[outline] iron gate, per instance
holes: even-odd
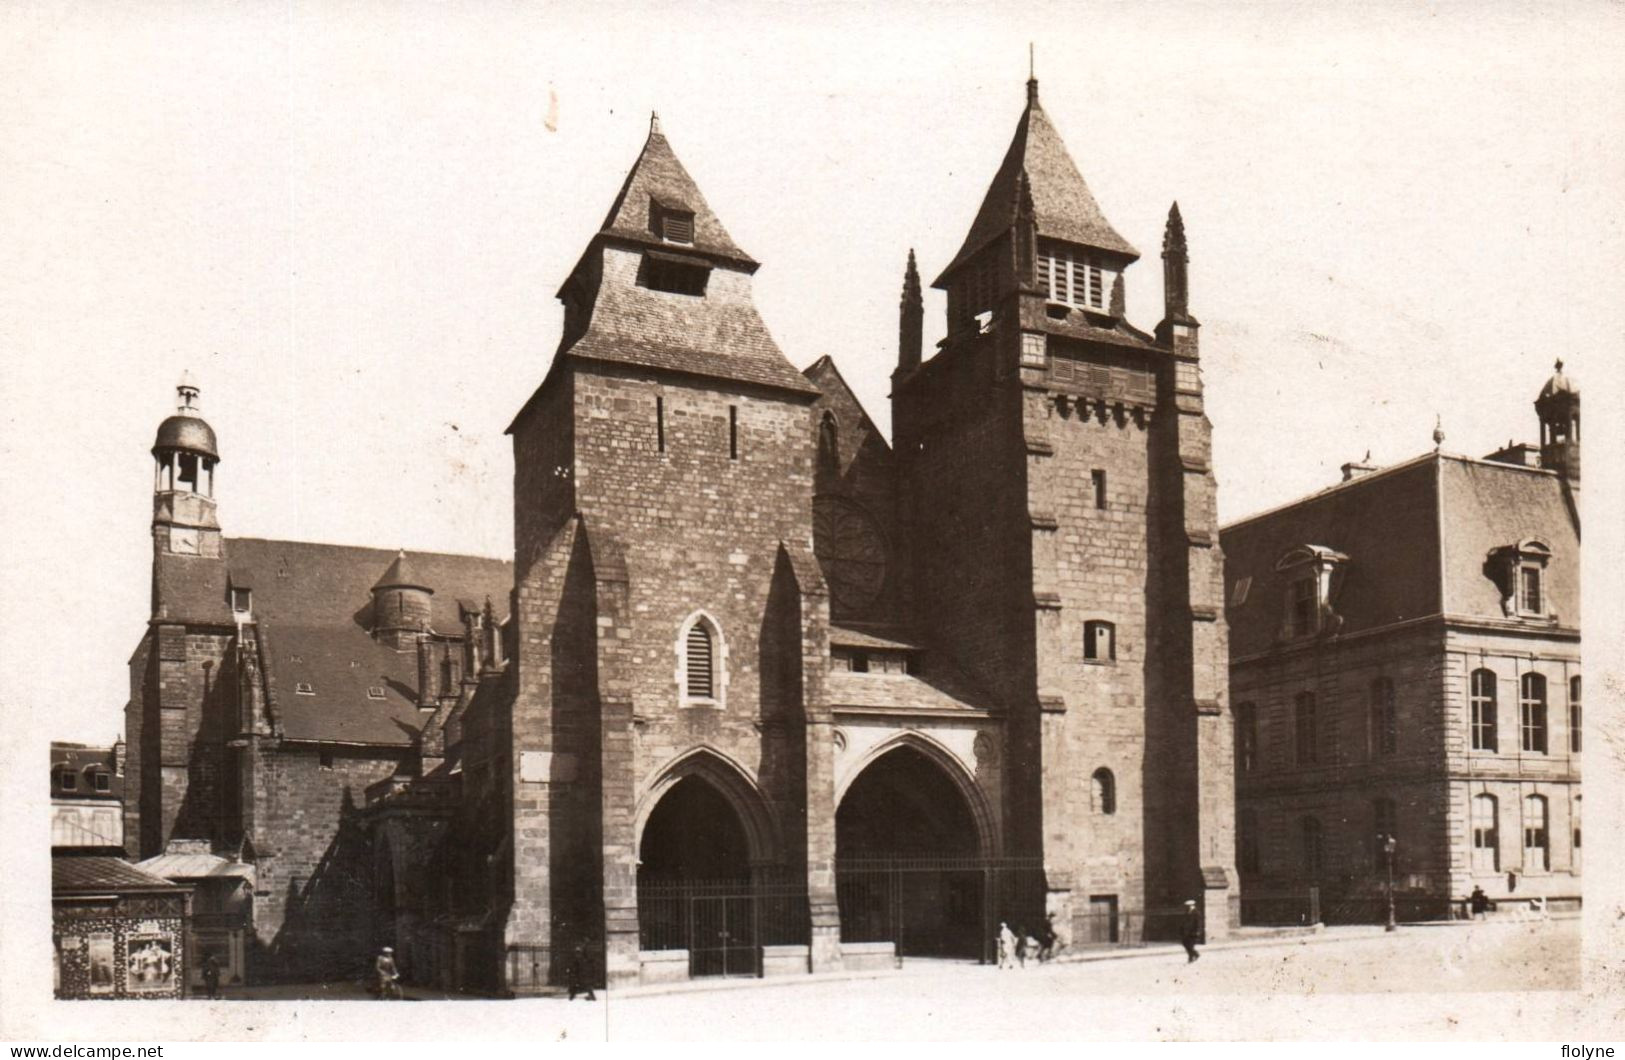
[[[741,880],[681,880],[641,882],[638,891],[640,948],[647,950],[687,950],[690,976],[761,976],[763,968],[763,946],[806,945],[809,941],[806,885],[802,881],[772,882]]]
[[[838,860],[837,887],[843,942],[892,942],[898,957],[968,957],[988,964],[996,961],[996,936],[1002,921],[1016,930],[1037,931],[1044,919],[1046,884],[1041,858],[912,857]]]

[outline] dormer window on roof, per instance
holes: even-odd
[[[655,234],[664,242],[686,245],[693,245],[695,212],[678,205],[663,203],[658,200],[651,200],[650,217]]]
[[[1491,553],[1485,569],[1496,581],[1502,596],[1503,614],[1509,618],[1550,618],[1544,579],[1546,568],[1552,556],[1551,548],[1539,539],[1527,538]]]
[[[315,695],[314,690],[312,685],[307,682],[297,682],[295,689],[296,694],[303,695]]]
[[[385,688],[378,686],[369,686],[367,690],[367,698],[375,700],[383,700],[385,697]]]
[[[1067,244],[1046,240],[1040,242],[1036,263],[1039,283],[1050,302],[1102,313],[1108,312],[1108,299],[1119,272],[1109,266],[1101,256]]]
[[[1342,622],[1332,608],[1342,569],[1348,562],[1348,556],[1323,546],[1301,545],[1289,550],[1276,564],[1276,571],[1286,576],[1286,589],[1281,637],[1286,640],[1307,637],[1323,632],[1335,632]]]

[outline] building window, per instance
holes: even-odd
[[[1540,615],[1544,614],[1543,603],[1543,570],[1539,565],[1527,564],[1519,568],[1518,595],[1518,607],[1521,614]]]
[[[867,652],[853,652],[851,656],[850,667],[852,672],[863,673],[868,673],[870,670],[870,658]]]
[[[1038,281],[1050,302],[1105,312],[1108,294],[1117,274],[1105,266],[1099,257],[1066,245],[1047,242],[1040,245],[1037,259]]]
[[[1115,627],[1111,622],[1100,620],[1090,620],[1085,623],[1084,638],[1084,658],[1091,661],[1102,662],[1115,660]]]
[[[1523,872],[1550,870],[1550,863],[1547,806],[1547,801],[1544,796],[1533,794],[1525,797],[1523,804],[1523,829],[1524,833]]]
[[[819,470],[826,473],[839,474],[840,460],[838,438],[838,425],[833,412],[825,411],[820,422],[818,445],[818,454]]]
[[[1578,873],[1581,869],[1581,796],[1576,794],[1573,806],[1571,823],[1572,833],[1571,865],[1573,872]]]
[[[739,435],[738,424],[738,409],[736,405],[729,405],[729,459],[738,459],[738,439]]]
[[[1575,676],[1570,679],[1569,688],[1569,735],[1570,749],[1572,753],[1581,753],[1582,747],[1581,676]]]
[[[1098,814],[1109,815],[1115,814],[1115,781],[1112,772],[1104,767],[1096,770],[1092,777],[1091,794],[1092,798],[1091,807],[1092,811]]]
[[[656,203],[654,211],[660,237],[665,242],[687,245],[692,245],[694,241],[694,211],[663,206]]]
[[[367,690],[367,698],[373,700],[382,700],[386,698],[385,689],[381,686],[369,686]]]
[[[319,769],[333,769],[333,751],[323,751],[316,756],[316,767]]]
[[[1481,668],[1473,671],[1470,678],[1471,741],[1473,750],[1498,751],[1497,718],[1497,679],[1495,673],[1487,669]]]
[[[653,290],[682,295],[701,297],[705,295],[711,270],[709,266],[695,262],[684,260],[673,255],[651,252],[645,253],[639,267],[636,279],[637,285]]]
[[[1306,875],[1317,878],[1324,871],[1324,840],[1321,822],[1316,817],[1304,817],[1300,823],[1302,846],[1303,869]]]
[[[94,789],[98,792],[105,793],[110,792],[111,788],[111,776],[108,772],[102,771],[96,771],[93,776]]]
[[[1473,797],[1471,809],[1472,847],[1472,865],[1474,873],[1487,873],[1498,872],[1500,868],[1498,838],[1498,809],[1496,797],[1488,794],[1481,794]]]
[[[1380,798],[1373,801],[1373,834],[1374,838],[1373,857],[1373,866],[1375,871],[1382,871],[1388,868],[1386,842],[1391,837],[1397,840],[1397,806],[1393,799]]]
[[[680,670],[677,681],[685,702],[699,701],[709,705],[720,705],[725,674],[722,637],[719,629],[711,619],[702,613],[694,615],[683,628],[679,638],[678,649]]]
[[[1299,578],[1293,581],[1289,589],[1289,636],[1304,636],[1316,632],[1317,598],[1316,578],[1312,576]]]
[[[1373,681],[1370,690],[1369,720],[1370,726],[1368,747],[1372,757],[1392,755],[1397,752],[1397,710],[1394,686],[1392,680],[1386,677],[1380,677]]]
[[[1257,725],[1255,705],[1249,702],[1238,705],[1235,709],[1236,738],[1235,755],[1238,772],[1249,773],[1255,770],[1257,763]]]
[[[77,790],[77,776],[71,770],[64,768],[59,774],[59,785],[61,790],[65,792],[73,792]]]
[[[1239,607],[1245,604],[1249,594],[1253,579],[1250,575],[1239,578],[1232,587],[1230,602],[1232,608]]]
[[[1287,589],[1281,637],[1289,639],[1309,636],[1326,630],[1335,631],[1341,623],[1330,606],[1340,581],[1340,571],[1348,562],[1348,556],[1323,546],[1301,545],[1288,550],[1275,565],[1275,570],[1285,576]]]
[[[1108,507],[1106,488],[1107,482],[1106,471],[1099,469],[1091,470],[1091,477],[1094,505],[1097,510],[1104,510]]]
[[[231,593],[231,601],[232,609],[235,614],[249,614],[251,610],[251,590],[247,588],[232,588]]]
[[[1315,695],[1311,692],[1301,692],[1295,698],[1295,739],[1296,761],[1299,766],[1316,764],[1317,759],[1318,740]]]
[[[658,452],[666,452],[666,440],[664,406],[663,397],[656,396],[656,414],[657,442]]]
[[[1260,871],[1260,857],[1257,815],[1255,810],[1245,809],[1240,812],[1238,823],[1238,867],[1241,872],[1255,874]]]
[[[1522,677],[1520,698],[1522,747],[1523,752],[1546,754],[1548,749],[1547,734],[1546,677],[1537,673],[1527,673]]]
[[[295,689],[296,694],[301,695],[315,695],[314,690],[312,685],[307,682],[296,682]]]

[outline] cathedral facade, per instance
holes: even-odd
[[[216,854],[252,868],[255,978],[347,973],[388,943],[410,978],[496,994],[542,993],[576,973],[624,984],[715,974],[771,975],[884,965],[911,954],[986,958],[1001,920],[1079,947],[1167,935],[1192,899],[1216,938],[1238,918],[1226,634],[1209,438],[1178,206],[1163,233],[1163,319],[1149,332],[1128,323],[1121,275],[1140,255],[1108,222],[1040,104],[1034,80],[1013,139],[961,246],[934,284],[947,294],[947,338],[925,357],[921,279],[912,252],[904,272],[889,444],[827,357],[798,372],[778,346],[751,299],[757,262],[735,243],[656,125],[562,290],[564,333],[545,379],[513,419],[515,554],[510,561],[223,537],[212,488],[221,454],[189,380],[156,442],[153,617],[132,661],[126,838],[130,854],[151,858],[176,841],[208,840]]]

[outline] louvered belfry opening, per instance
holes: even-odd
[[[714,698],[713,641],[711,631],[701,622],[697,622],[689,629],[686,640],[686,692],[689,697],[710,699]]]

